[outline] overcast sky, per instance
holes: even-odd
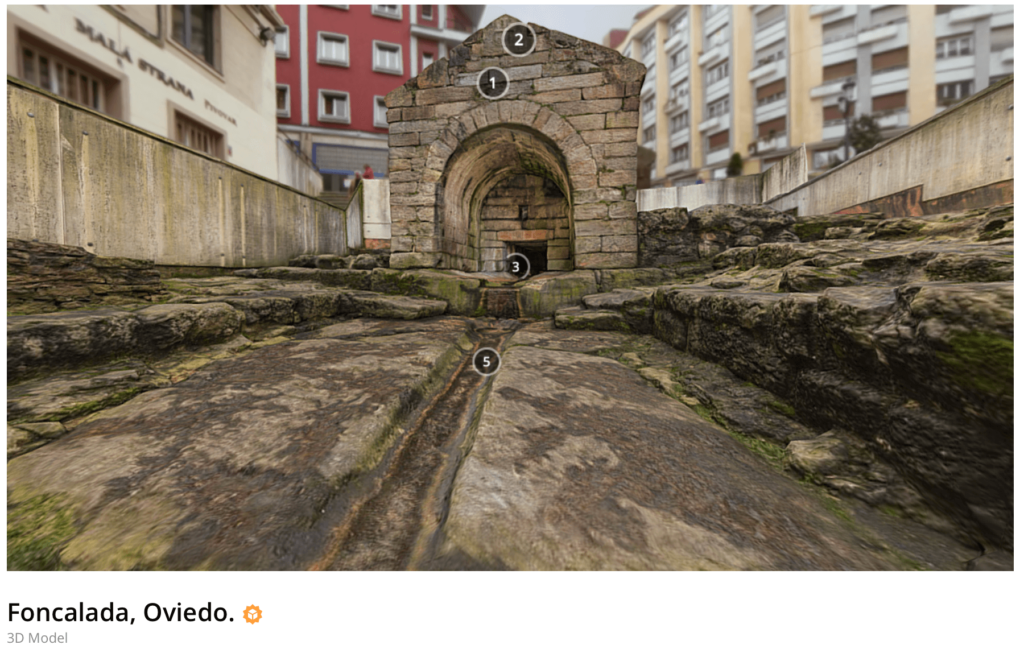
[[[634,15],[650,4],[621,5],[588,4],[570,5],[538,5],[514,4],[512,5],[487,5],[480,23],[480,28],[485,26],[503,14],[508,14],[525,22],[530,22],[600,44],[607,33],[614,28],[628,29],[632,24]]]

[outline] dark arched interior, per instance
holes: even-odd
[[[555,254],[552,267],[571,270],[571,186],[565,158],[551,139],[533,129],[514,125],[501,125],[482,130],[465,139],[449,158],[439,184],[438,193],[437,222],[445,267],[471,271],[502,271],[504,255],[517,250],[531,250],[534,257],[543,246],[545,260]],[[518,227],[504,229],[489,230],[483,228],[485,204],[500,222],[493,222],[494,227]],[[517,193],[526,199],[526,204],[507,204],[508,197],[516,197]],[[540,239],[539,229],[526,229],[543,225],[548,234]],[[515,207],[515,212],[495,209],[502,204]],[[551,219],[545,214],[562,213]]]

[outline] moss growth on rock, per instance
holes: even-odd
[[[939,357],[953,373],[955,382],[963,386],[993,396],[1010,396],[1013,391],[1013,341],[995,334],[975,330],[957,334],[950,338],[948,343],[952,351],[946,352],[937,352]]]
[[[7,570],[31,571],[58,570],[66,568],[61,559],[61,550],[75,534],[73,513],[61,496],[44,494],[8,506]]]

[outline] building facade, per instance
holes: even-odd
[[[278,178],[274,88],[275,62],[273,34],[284,23],[271,5],[220,6],[148,5],[98,6],[94,5],[10,5],[7,9],[7,74],[57,95],[274,180]]]
[[[682,185],[725,177],[730,159],[739,152],[743,175],[763,171],[803,143],[807,146],[813,171],[820,172],[854,154],[845,142],[847,123],[865,115],[874,117],[885,138],[893,136],[1013,73],[1013,5],[803,5],[660,5],[641,12],[617,49],[649,67],[642,93],[638,142],[657,153],[650,180],[654,186]]]
[[[484,7],[480,5],[279,5],[277,9],[284,21],[277,38],[277,113],[279,125],[295,146],[311,158],[323,175],[325,191],[342,191],[354,174],[369,164],[377,177],[387,175],[388,133],[384,96],[448,53],[448,48],[463,41],[475,31]]]

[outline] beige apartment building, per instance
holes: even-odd
[[[638,142],[657,153],[650,180],[653,186],[682,185],[725,177],[728,161],[737,151],[743,159],[742,174],[761,172],[802,144],[807,146],[813,174],[845,159],[846,122],[862,115],[874,116],[886,138],[897,134],[1013,73],[1013,5],[658,5],[639,13],[622,42],[606,42],[622,53],[644,63],[649,69],[642,91]]]
[[[7,74],[85,106],[274,180],[278,178],[274,34],[284,24],[272,5],[109,5],[8,5],[7,10]]]

